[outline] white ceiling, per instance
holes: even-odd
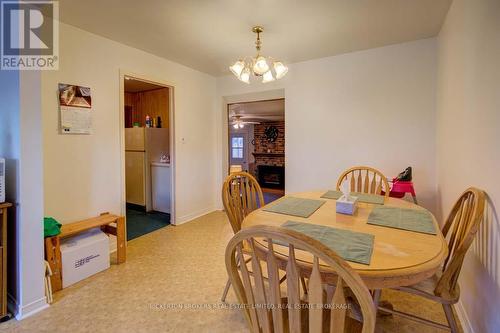
[[[228,66],[239,57],[254,54],[254,35],[250,30],[253,25],[262,25],[265,29],[263,36],[263,54],[291,63],[435,36],[439,31],[452,0],[251,0],[94,0],[60,0],[60,17],[63,22],[143,50],[216,76],[228,74]]]
[[[229,116],[232,121],[234,116],[240,116],[242,120],[247,121],[255,121],[259,122],[272,121],[277,121],[284,120],[285,100],[283,99],[277,99],[279,100],[274,100],[251,102],[231,104],[229,106]]]

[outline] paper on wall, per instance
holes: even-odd
[[[92,130],[92,104],[90,88],[74,85],[59,83],[59,98],[60,120],[60,128],[62,134],[90,134]]]
[[[92,124],[91,109],[82,108],[74,107],[68,107],[60,106],[61,116],[61,130],[63,133],[82,134],[90,134],[92,130]]]

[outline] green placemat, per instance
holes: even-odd
[[[374,237],[373,235],[318,225],[291,221],[287,221],[282,226],[282,227],[303,233],[304,234],[319,241],[336,252],[341,257],[346,260],[353,262],[369,265],[370,263],[373,250]]]
[[[321,198],[332,199],[336,200],[340,198],[343,194],[341,191],[331,190],[329,190],[321,196]]]
[[[359,202],[383,205],[384,203],[385,197],[381,195],[363,193],[355,192],[351,192],[351,195],[357,197]]]
[[[393,207],[375,207],[370,214],[367,222],[368,224],[377,225],[399,229],[435,235],[437,234],[432,216],[428,211],[424,210],[409,209]]]
[[[384,196],[379,195],[362,193],[356,192],[349,193],[353,196],[358,197],[358,201],[361,202],[375,204],[379,204],[383,205],[384,203]],[[329,190],[320,197],[322,198],[338,200],[342,195],[342,192],[340,191],[333,190]]]
[[[306,218],[313,214],[315,211],[325,203],[325,201],[321,200],[308,199],[291,197],[285,197],[285,198],[267,206],[263,210],[265,211],[282,214]]]

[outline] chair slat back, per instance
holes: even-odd
[[[448,238],[448,255],[444,262],[443,269],[443,273],[436,287],[435,291],[436,295],[440,295],[446,292],[451,295],[457,286],[457,282],[465,255],[472,243],[477,232],[483,217],[485,206],[485,193],[479,189],[472,187],[464,191],[453,207],[443,227],[442,232],[445,238]]]
[[[228,176],[223,183],[222,192],[222,199],[225,210],[234,232],[238,232],[241,228],[241,224],[244,218],[252,211],[264,205],[264,200],[262,191],[256,179],[248,173],[244,172],[236,172]]]
[[[365,166],[355,166],[343,172],[338,179],[336,189],[340,191],[343,181],[350,181],[350,190],[353,192],[357,192],[364,193],[381,195],[383,189],[385,197],[388,197],[390,191],[389,184],[386,177],[379,171],[373,168]]]
[[[255,226],[239,231],[230,241],[226,249],[226,268],[239,301],[243,306],[245,317],[252,332],[308,332],[312,333],[331,332],[343,332],[346,324],[346,315],[353,298],[359,306],[363,320],[363,333],[374,332],[376,311],[370,293],[357,273],[333,251],[321,243],[301,233],[289,229],[267,226]],[[338,276],[335,291],[331,299],[327,299],[324,289],[326,285],[321,272],[326,269],[331,274]],[[251,276],[243,258],[243,244],[250,244],[252,256],[250,265],[252,270]],[[297,250],[309,253],[313,259],[311,265],[296,259]],[[304,292],[299,283],[300,277],[308,278],[307,298],[309,304],[304,307]],[[286,274],[286,288],[280,289],[279,270]],[[267,264],[268,282],[264,285],[261,265]],[[288,246],[288,255],[274,251],[277,246],[281,247]],[[282,303],[282,298],[286,299],[286,303]],[[301,325],[308,321],[308,326]],[[304,314],[308,318],[301,318]]]

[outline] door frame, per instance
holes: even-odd
[[[225,142],[225,148],[227,152],[224,157],[226,169],[223,172],[223,180],[229,173],[231,163],[230,154],[230,139],[231,133],[229,128],[230,124],[230,106],[234,104],[241,104],[261,102],[279,100],[286,100],[284,94],[284,90],[277,90],[279,96],[273,96],[269,98],[258,98],[252,98],[246,95],[240,96],[224,97],[225,114],[225,118],[223,120],[223,128],[227,134],[225,136],[226,140],[223,140],[223,145]],[[286,178],[286,149],[285,147],[285,180]],[[285,127],[286,129],[286,105],[285,107]],[[285,129],[285,142],[286,144],[286,138],[287,132]],[[231,100],[230,102],[227,100]],[[286,180],[285,185],[286,187]]]
[[[250,143],[248,142],[249,138],[248,139],[249,136],[247,132],[233,132],[232,135],[230,131],[229,136],[229,142],[228,140],[229,145],[228,150],[229,148],[229,157],[228,155],[229,162],[229,166],[231,165],[232,155],[232,145],[231,136],[238,136],[243,138],[243,147],[242,166],[242,167],[245,172],[245,165],[243,165],[243,161],[245,163],[247,168],[249,167],[249,161],[250,157],[249,146]]]
[[[119,121],[120,159],[120,171],[121,215],[126,216],[126,210],[125,167],[125,124],[124,113],[125,101],[124,96],[125,92],[124,87],[125,76],[136,78],[141,81],[154,84],[165,87],[169,89],[169,143],[170,165],[171,172],[170,205],[171,209],[170,216],[170,225],[176,225],[176,194],[175,189],[176,179],[175,164],[176,166],[175,149],[175,85],[171,82],[167,81],[144,74],[140,74],[124,69],[120,69],[119,72]]]

